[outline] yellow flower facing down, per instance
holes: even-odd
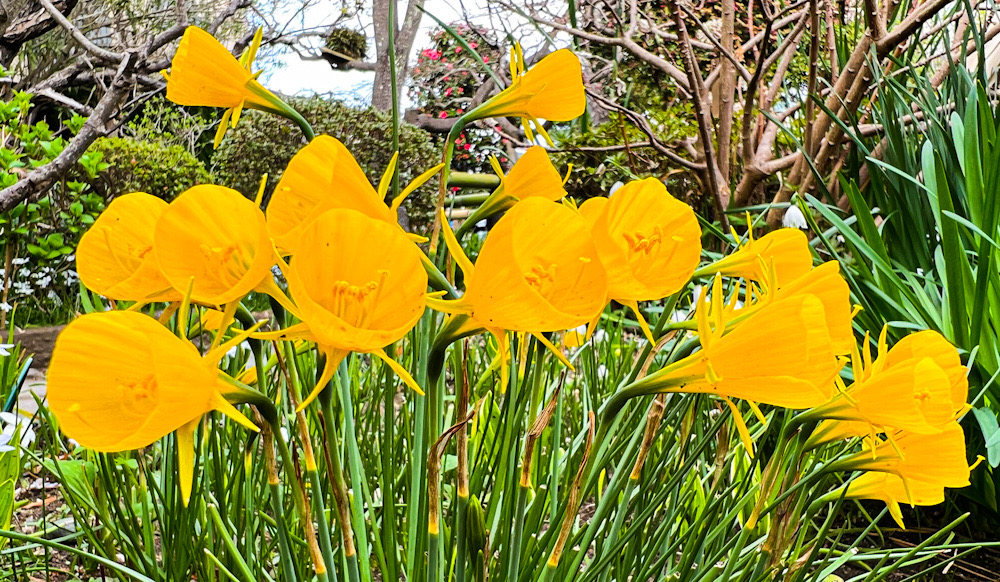
[[[270,294],[280,301],[285,297],[274,281],[271,269],[276,263],[277,257],[269,236],[264,216],[256,204],[235,190],[215,185],[198,185],[184,192],[168,206],[157,223],[153,239],[153,246],[160,269],[176,290],[185,290],[192,284],[191,300],[208,305],[217,306],[238,300],[254,290]]]
[[[638,393],[680,392],[713,394],[721,397],[738,398],[794,409],[810,408],[828,401],[833,394],[833,381],[842,366],[836,357],[828,331],[822,302],[814,295],[796,295],[769,303],[728,331],[723,318],[721,279],[716,277],[710,299],[700,300],[696,312],[701,350],[631,384],[628,390]]]
[[[484,330],[494,333],[499,343],[502,361],[508,352],[506,331],[530,333],[565,362],[564,356],[541,333],[578,327],[591,321],[603,310],[607,295],[607,279],[585,221],[577,212],[566,206],[536,196],[520,201],[500,219],[487,236],[474,266],[465,254],[451,230],[444,228],[445,240],[454,259],[465,275],[466,292],[460,299],[448,301],[433,299],[428,302],[432,308],[453,314],[440,333],[436,343],[444,346],[456,339]],[[506,375],[507,365],[500,369]]]
[[[64,433],[86,447],[100,452],[118,452],[147,446],[176,430],[180,455],[181,487],[186,501],[190,493],[193,458],[193,432],[202,415],[213,410],[220,411],[252,430],[258,429],[223,397],[225,390],[216,367],[220,358],[235,343],[227,342],[203,358],[191,343],[176,337],[150,317],[135,312],[114,311],[88,314],[73,321],[62,331],[56,342],[47,376],[47,400]]]
[[[919,434],[937,434],[956,417],[956,410],[965,404],[963,395],[960,404],[954,402],[953,375],[957,371],[964,380],[964,371],[952,346],[953,363],[944,353],[938,352],[942,362],[951,367],[951,375],[943,369],[934,358],[921,354],[924,336],[902,343],[901,350],[886,350],[886,332],[884,328],[878,341],[879,349],[878,357],[872,362],[866,337],[863,357],[855,347],[852,356],[855,383],[845,388],[841,379],[837,378],[839,393],[830,401],[804,414],[803,419],[829,419],[847,421],[862,421],[872,426],[871,430],[900,429]],[[830,438],[839,436],[842,430],[834,433]]]
[[[850,290],[846,282],[839,274],[839,262],[830,261],[820,265],[781,287],[777,291],[771,292],[767,289],[768,284],[758,285],[749,282],[744,289],[744,303],[740,305],[733,301],[726,305],[727,313],[725,317],[728,326],[738,325],[741,321],[772,301],[786,298],[797,295],[813,295],[821,301],[825,311],[827,327],[835,353],[839,355],[850,354],[856,347],[852,326],[853,315],[850,302]]]
[[[328,135],[319,135],[293,156],[275,188],[266,211],[267,224],[276,246],[284,254],[291,254],[297,243],[297,238],[312,219],[333,208],[350,208],[368,216],[389,223],[396,223],[396,213],[382,199],[352,155],[342,142]]]
[[[410,374],[384,352],[385,347],[403,338],[418,321],[425,309],[427,294],[427,276],[421,262],[421,252],[396,225],[371,218],[355,210],[333,209],[322,214],[302,231],[298,250],[285,270],[291,293],[303,322],[287,329],[257,335],[267,339],[303,339],[315,342],[327,357],[323,373],[315,388],[302,403],[303,408],[313,400],[332,377],[339,363],[350,352],[370,353],[382,359],[413,389],[422,393]]]
[[[602,263],[607,271],[609,298],[629,307],[634,311],[648,340],[655,343],[650,330],[639,310],[638,301],[657,300],[675,293],[688,283],[698,264],[701,253],[701,230],[693,210],[686,204],[672,197],[659,179],[648,178],[623,185],[611,198],[590,198],[580,208],[581,215],[591,224],[591,232]]]
[[[767,282],[769,275],[774,277],[778,289],[806,273],[811,269],[813,261],[806,236],[801,230],[794,228],[780,228],[756,239],[752,238],[738,250],[714,263],[698,270],[694,276],[709,276],[718,273],[726,276],[743,278],[759,282]],[[773,275],[769,274],[773,267]]]
[[[852,499],[866,499],[879,500],[885,502],[889,508],[892,517],[901,528],[905,529],[901,510],[900,503],[906,503],[910,505],[930,506],[937,505],[944,502],[944,486],[912,479],[905,481],[895,474],[875,472],[867,472],[849,482],[846,486],[845,498]]]
[[[214,144],[217,148],[227,128],[236,126],[244,107],[257,109],[288,117],[298,116],[287,105],[257,81],[258,73],[251,73],[251,65],[262,40],[262,29],[258,29],[249,48],[238,61],[222,44],[206,31],[190,25],[185,31],[171,63],[170,73],[162,72],[167,81],[166,99],[181,105],[226,108],[216,135]]]
[[[572,120],[582,115],[586,107],[586,99],[582,76],[582,68],[578,57],[568,49],[558,50],[546,56],[529,70],[526,67],[520,44],[511,49],[511,85],[466,115],[468,121],[490,117],[518,117],[522,119],[529,142],[534,140],[529,121],[545,137],[547,142],[552,143],[538,119],[560,122]]]
[[[914,358],[931,358],[947,376],[949,380],[952,405],[951,410],[956,416],[968,409],[967,399],[968,391],[967,368],[963,366],[957,349],[937,331],[925,330],[909,334],[898,341],[886,355],[886,366],[891,367],[903,361]]]
[[[508,173],[504,175],[496,159],[491,158],[496,173],[501,179],[501,184],[456,230],[455,234],[458,239],[479,222],[512,207],[520,200],[532,197],[538,197],[557,202],[566,195],[564,180],[552,164],[547,152],[541,146],[532,146],[520,157]]]
[[[180,296],[160,271],[153,252],[153,232],[157,221],[167,207],[167,203],[157,197],[141,192],[133,192],[114,199],[81,238],[76,251],[76,264],[80,279],[87,288],[110,299],[142,302],[179,300]]]
[[[467,288],[463,298],[453,301],[437,301],[431,306],[452,313],[466,313],[485,328],[534,333],[564,330],[587,323],[603,309],[606,301],[607,279],[585,221],[573,210],[561,204],[540,198],[528,198],[518,203],[495,225],[486,238],[475,265],[470,262],[450,231],[445,231],[449,249],[466,276]]]
[[[964,432],[956,421],[952,421],[938,434],[924,435],[901,431],[887,433],[887,440],[874,442],[867,440],[865,449],[848,457],[831,463],[826,470],[831,471],[853,470],[884,472],[896,475],[905,482],[918,481],[951,488],[961,488],[969,485],[970,467],[967,462]]]

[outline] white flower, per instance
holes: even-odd
[[[26,267],[23,267],[17,274],[21,277],[29,277],[32,273],[30,269]]]
[[[618,189],[624,186],[623,182],[621,181],[617,181],[610,187],[608,197],[612,196]]]
[[[703,285],[695,285],[692,289],[692,303],[697,304],[700,300],[702,296],[703,289]]]
[[[33,293],[33,289],[30,283],[23,281],[19,281],[14,283],[13,287],[15,292],[21,295],[30,295]]]
[[[45,275],[36,281],[36,283],[41,289],[46,289],[52,281],[51,276]]]
[[[8,303],[7,302],[3,302],[1,303],[0,304],[0,310],[1,310],[6,313],[11,311],[13,307]]]
[[[785,227],[792,228],[807,229],[808,225],[805,217],[801,209],[797,206],[792,205],[787,209],[782,220],[782,225]]]
[[[0,344],[0,356],[5,357],[10,357],[10,350],[14,348],[16,344]]]
[[[18,266],[26,264],[31,260],[27,258],[16,258],[12,260],[12,264],[16,266]]]
[[[78,276],[75,270],[67,270],[62,273],[64,279],[65,285],[70,285],[75,284],[78,280]]]
[[[14,437],[15,433],[19,431],[20,437],[20,444],[23,448],[29,445],[35,440],[35,433],[31,425],[30,419],[7,412],[0,412],[0,425],[2,425],[2,431],[0,431],[0,450],[12,450],[13,448],[10,444]]]
[[[607,368],[603,363],[596,368],[596,374],[599,379],[606,379],[608,376],[608,372]]]
[[[476,228],[482,229],[486,229],[487,227],[487,221],[488,220],[484,219],[479,221],[475,224]]]
[[[604,342],[607,338],[607,333],[603,329],[599,329],[594,332],[592,339],[593,343],[600,343]]]

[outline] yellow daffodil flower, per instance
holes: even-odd
[[[644,334],[651,343],[656,342],[639,309],[638,301],[658,300],[675,293],[688,283],[698,264],[701,252],[701,230],[692,208],[671,196],[661,181],[654,177],[625,184],[610,198],[590,198],[580,208],[580,213],[591,226],[591,232],[601,261],[607,272],[609,298],[631,308],[635,313]]]
[[[938,434],[925,435],[904,431],[887,432],[886,440],[866,440],[865,449],[843,459],[831,462],[825,470],[830,471],[871,471],[889,473],[898,476],[906,483],[917,481],[952,488],[961,488],[969,485],[970,467],[966,460],[966,452],[964,432],[957,421],[952,421]]]
[[[840,275],[838,261],[830,261],[820,265],[772,292],[768,288],[777,287],[770,273],[764,276],[766,281],[759,285],[751,283],[744,287],[744,300],[742,304],[732,301],[724,306],[727,326],[739,325],[741,321],[772,301],[786,298],[799,294],[816,296],[822,303],[825,311],[827,328],[836,354],[841,355],[850,354],[856,345],[852,327],[852,311],[850,301],[850,290],[846,282]],[[739,298],[735,294],[733,299]]]
[[[197,185],[184,192],[168,206],[157,223],[153,237],[153,249],[161,271],[175,289],[187,289],[190,283],[192,300],[212,307],[235,302],[254,290],[272,295],[290,310],[294,310],[274,281],[271,269],[276,263],[277,257],[268,232],[264,215],[255,203],[233,189],[215,185]]]
[[[950,344],[941,345],[934,334],[912,334],[911,339],[901,343],[900,350],[886,350],[886,329],[883,329],[878,342],[879,352],[873,363],[866,336],[864,356],[855,348],[852,355],[855,382],[847,388],[840,378],[835,379],[840,392],[828,402],[802,415],[799,421],[823,419],[866,422],[871,426],[871,430],[900,429],[919,434],[937,434],[954,420],[965,402],[965,390],[954,386],[963,386],[964,370],[953,347],[949,358],[947,351]],[[844,427],[823,438],[840,437],[848,427]],[[948,366],[948,371],[942,368],[938,361]],[[938,360],[925,354],[938,354]]]
[[[47,376],[47,398],[63,432],[85,447],[102,452],[119,452],[147,446],[176,430],[180,456],[181,488],[186,503],[190,495],[194,458],[194,431],[203,415],[213,410],[220,411],[251,430],[258,429],[224,397],[229,387],[221,380],[217,365],[222,356],[234,345],[245,339],[245,335],[230,340],[203,357],[191,343],[176,337],[150,317],[135,312],[111,311],[85,315],[70,323],[60,334],[56,342]]]
[[[531,197],[539,197],[553,201],[557,201],[565,197],[564,181],[552,164],[547,152],[541,146],[532,146],[521,156],[505,176],[496,158],[491,158],[494,170],[501,179],[501,184],[456,230],[455,234],[458,239],[479,222],[512,207],[520,200]]]
[[[439,333],[437,344],[446,345],[457,339],[485,330],[495,335],[499,343],[502,361],[509,352],[506,331],[525,332],[533,335],[566,363],[564,357],[541,333],[576,327],[591,321],[604,307],[607,295],[607,279],[585,221],[575,210],[543,198],[533,197],[520,201],[498,221],[486,238],[475,265],[466,256],[449,227],[444,230],[446,245],[465,276],[466,292],[460,299],[448,301],[433,299],[428,302],[432,308],[453,314]],[[502,383],[506,383],[507,366],[502,366]]]
[[[421,263],[420,251],[397,226],[350,209],[333,209],[322,214],[302,230],[297,251],[285,270],[290,292],[297,305],[302,322],[283,330],[258,334],[263,339],[302,339],[315,342],[326,356],[325,368],[315,387],[303,401],[300,408],[312,402],[332,377],[342,359],[351,352],[370,353],[387,363],[404,382],[422,395],[421,389],[406,370],[385,353],[384,347],[403,338],[413,327],[424,312],[427,295],[427,276]]]
[[[799,294],[771,302],[728,331],[723,316],[721,279],[716,277],[710,299],[700,299],[696,312],[701,350],[631,384],[628,390],[635,393],[679,392],[715,394],[722,397],[737,398],[795,409],[809,408],[827,402],[833,394],[833,381],[842,366],[835,354],[825,320],[825,313],[822,301],[814,295]]]
[[[777,289],[806,273],[811,269],[813,261],[806,236],[801,230],[793,228],[782,228],[773,231],[760,238],[754,239],[751,230],[750,239],[736,251],[714,263],[696,271],[695,277],[709,276],[719,273],[726,276],[743,278],[758,282],[766,281],[772,269]]]
[[[156,223],[168,205],[163,200],[142,192],[133,192],[114,199],[81,238],[76,251],[76,264],[80,279],[87,288],[110,299],[142,302],[179,300],[180,296],[161,272],[153,252],[153,234]]]
[[[526,66],[520,44],[511,49],[510,70],[512,82],[508,87],[466,115],[468,121],[492,117],[521,117],[529,141],[534,141],[531,125],[551,144],[551,140],[539,119],[558,122],[572,120],[584,113],[586,106],[585,91],[582,78],[582,68],[578,57],[568,49],[558,50],[546,56],[529,70]]]
[[[328,135],[319,135],[293,156],[277,185],[266,210],[267,225],[278,251],[284,255],[292,254],[300,234],[312,219],[331,209],[340,208],[355,210],[371,218],[397,225],[398,209],[407,196],[432,177],[442,166],[436,166],[414,180],[388,205],[384,202],[397,159],[393,157],[376,191],[357,162],[342,142]]]
[[[944,502],[944,487],[940,485],[912,479],[906,482],[898,476],[890,473],[867,472],[847,483],[844,497],[848,499],[864,499],[879,500],[885,502],[889,509],[891,515],[901,529],[905,529],[900,504],[905,503],[911,505],[930,506],[937,505]],[[839,491],[834,493],[839,495]]]
[[[258,29],[249,48],[238,61],[218,40],[205,30],[190,25],[185,31],[171,63],[170,73],[162,72],[167,81],[166,99],[181,105],[226,108],[215,137],[214,146],[218,147],[228,127],[236,127],[244,107],[266,111],[297,120],[301,119],[299,115],[280,99],[260,84],[257,78],[261,72],[251,73],[251,66],[262,39],[262,29]]]

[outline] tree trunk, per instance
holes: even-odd
[[[384,111],[389,111],[392,107],[392,91],[390,62],[388,49],[390,26],[394,26],[395,40],[397,90],[403,86],[409,71],[409,57],[422,17],[423,0],[412,0],[407,3],[402,25],[398,27],[398,2],[395,22],[390,25],[389,18],[390,0],[375,0],[373,8],[376,54],[376,62],[372,96],[372,107]]]

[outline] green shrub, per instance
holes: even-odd
[[[91,151],[101,152],[108,167],[99,174],[94,184],[95,189],[107,198],[112,198],[128,192],[143,191],[169,201],[182,192],[194,185],[211,182],[211,177],[202,163],[180,145],[168,145],[129,138],[99,138],[92,146]]]
[[[273,189],[290,159],[305,144],[300,131],[290,122],[272,115],[248,110],[235,129],[229,131],[213,158],[213,170],[217,183],[234,188],[249,196],[255,195],[262,175],[268,173],[268,196]],[[342,141],[352,153],[373,184],[377,184],[393,153],[391,144],[392,122],[388,114],[372,109],[355,109],[338,102],[317,97],[288,100],[312,125],[317,135],[328,134]],[[399,168],[403,185],[438,162],[440,153],[429,133],[404,123],[401,127]],[[410,220],[409,229],[423,233],[430,223],[435,201],[436,181],[432,181],[409,197],[404,207]]]

